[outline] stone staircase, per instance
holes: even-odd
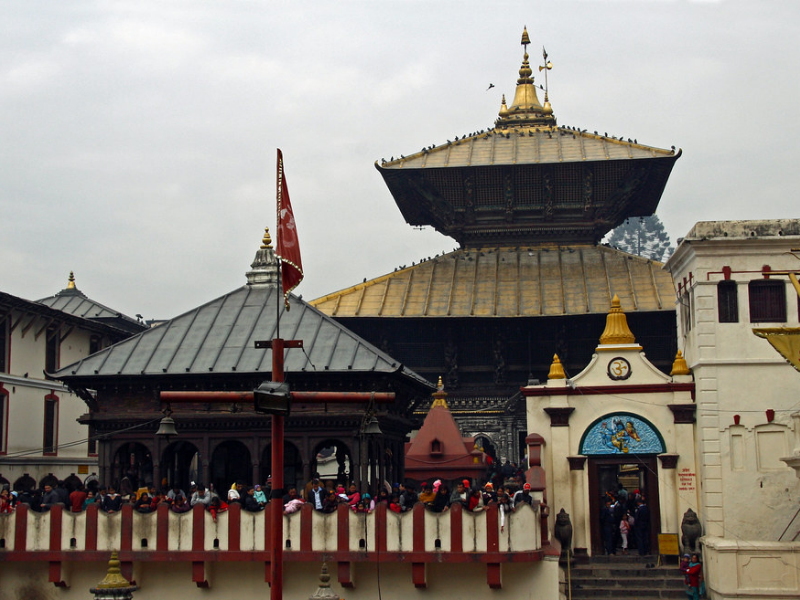
[[[683,576],[674,560],[662,566],[649,568],[646,566],[657,564],[658,556],[617,555],[615,556],[597,556],[588,558],[588,562],[582,562],[571,568],[571,597],[575,600],[589,600],[609,598],[631,600],[687,600]],[[569,591],[565,583],[565,596],[569,599]]]

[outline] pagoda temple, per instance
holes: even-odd
[[[600,244],[604,235],[629,218],[653,215],[680,152],[647,146],[638,142],[558,124],[546,89],[535,84],[527,46],[531,42],[526,29],[521,37],[524,53],[511,104],[504,98],[493,126],[376,165],[405,220],[412,226],[430,226],[459,242],[456,250],[316,299],[311,303],[430,380],[442,375],[449,393],[448,404],[464,435],[476,437],[476,444],[501,460],[520,461],[524,453],[525,419],[520,387],[547,375],[554,352],[559,355],[568,375],[581,371],[590,360],[597,339],[586,333],[601,329],[616,294],[648,352],[648,359],[661,370],[669,373],[676,350],[674,292],[671,278],[662,264]],[[545,74],[553,67],[545,54],[539,70]],[[537,87],[544,91],[544,104],[539,100]],[[426,407],[417,411],[421,422]]]

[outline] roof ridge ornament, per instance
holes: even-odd
[[[262,285],[277,285],[279,274],[278,261],[271,243],[271,237],[267,226],[265,232],[262,239],[262,243],[256,253],[254,261],[251,264],[251,270],[246,273],[247,285],[251,286]]]
[[[442,407],[446,409],[449,408],[446,401],[447,394],[444,390],[444,386],[443,381],[441,376],[439,376],[437,387],[437,391],[432,394],[434,400],[430,408],[432,409],[436,407]]]
[[[76,289],[75,279],[73,270],[72,272],[71,270],[68,278],[68,282],[67,289]]]

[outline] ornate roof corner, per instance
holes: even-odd
[[[678,350],[670,373],[671,376],[691,375],[691,370],[690,370],[684,357],[681,350]]]
[[[615,294],[612,300],[611,308],[607,316],[606,326],[600,338],[600,345],[610,345],[631,344],[635,344],[635,338],[628,325],[625,313],[622,311],[619,297]]]
[[[251,270],[246,273],[247,285],[251,286],[274,285],[278,284],[278,276],[279,270],[277,258],[271,245],[271,237],[267,227],[265,231],[260,248],[257,250],[254,261],[251,265]]]
[[[557,354],[554,354],[553,359],[548,375],[548,380],[566,379],[566,374],[564,370],[563,366]]]

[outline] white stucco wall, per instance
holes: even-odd
[[[80,469],[90,473],[97,470],[97,458],[87,456],[88,428],[77,423],[77,419],[88,410],[87,405],[58,382],[47,380],[44,375],[46,344],[46,332],[36,335],[48,323],[43,317],[26,314],[10,335],[8,362],[8,372],[0,374],[0,382],[8,393],[6,455],[0,455],[0,475],[12,483],[26,472],[38,482],[51,472],[61,480],[73,473],[84,479],[87,474],[79,474]],[[74,327],[60,345],[60,365],[69,364],[88,355],[91,332]],[[55,456],[43,455],[45,397],[53,393],[58,399],[58,414],[56,440],[59,447]],[[20,312],[13,312],[11,321],[15,322],[20,316]],[[67,445],[72,442],[80,442],[74,445]]]
[[[778,459],[791,453],[795,435],[791,412],[796,411],[800,390],[800,375],[767,342],[752,333],[754,327],[798,327],[798,297],[786,276],[773,278],[785,282],[787,323],[750,323],[748,281],[762,279],[761,269],[767,264],[773,270],[800,269],[800,261],[790,250],[800,247],[800,236],[786,233],[798,230],[799,221],[789,221],[768,221],[699,223],[681,244],[667,264],[677,286],[685,284],[686,292],[678,298],[678,339],[697,384],[697,450],[700,467],[701,515],[707,535],[740,540],[777,540],[799,507],[800,483],[792,470]],[[732,270],[730,278],[738,283],[738,323],[719,323],[716,291],[726,266]],[[689,299],[692,328],[687,328],[680,317],[681,305]],[[775,420],[769,424],[766,409],[775,409]],[[739,425],[734,424],[735,414],[739,419]]]

